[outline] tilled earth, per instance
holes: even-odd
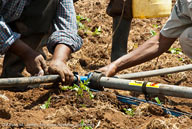
[[[138,106],[129,105],[119,102],[116,97],[116,94],[119,94],[136,97],[144,99],[144,95],[126,91],[119,91],[107,89],[102,92],[93,92],[94,98],[91,100],[86,92],[83,98],[77,98],[75,91],[62,91],[56,87],[50,89],[36,88],[21,92],[17,92],[5,90],[0,90],[0,127],[3,128],[64,128],[68,129],[75,128],[83,128],[81,124],[82,120],[86,125],[95,129],[98,128],[115,129],[119,128],[126,129],[187,129],[192,128],[192,119],[188,116],[175,117],[170,115],[164,114],[161,108],[151,104],[143,103]],[[87,28],[88,32],[84,29],[79,30],[79,34],[83,37],[84,43],[82,49],[72,55],[67,65],[74,71],[79,73],[79,75],[84,75],[110,63],[111,42],[112,30],[112,18],[108,16],[105,12],[108,0],[98,0],[96,1],[80,0],[74,4],[78,15],[91,19],[91,21],[84,20],[82,23]],[[163,18],[143,19],[134,19],[132,23],[132,27],[129,38],[128,48],[128,52],[132,51],[152,36],[150,32],[153,30],[158,33],[161,28],[166,21],[168,17]],[[117,74],[126,73],[130,73],[171,67],[175,66],[179,66],[192,63],[190,59],[184,55],[172,54],[170,52],[166,52],[158,58],[140,65],[127,69]],[[139,79],[142,80],[173,85],[192,86],[191,72],[189,71],[161,76]],[[160,100],[166,107],[173,108],[178,111],[180,111],[192,113],[192,100],[188,99],[164,96],[158,96]],[[51,100],[48,109],[41,109],[40,106],[46,102],[51,95]],[[95,36],[91,34],[97,27],[101,27],[101,33]],[[124,113],[124,108],[129,109],[133,109],[134,115]],[[176,41],[172,48],[180,48],[179,43]],[[48,60],[51,60],[51,55],[44,49],[47,54]],[[25,71],[24,75],[28,75]],[[154,100],[154,95],[151,99]]]

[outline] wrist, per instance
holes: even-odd
[[[64,44],[57,44],[57,46],[55,48],[52,60],[55,61],[60,61],[66,63],[69,57],[72,52],[70,48]]]
[[[119,62],[114,61],[116,62],[112,62],[111,64],[115,73],[119,72],[118,63]]]

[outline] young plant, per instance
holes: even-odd
[[[83,30],[84,34],[85,33],[89,32],[90,29],[83,24],[82,21],[86,21],[88,22],[92,21],[88,18],[84,17],[80,15],[76,15],[76,21],[79,29]]]
[[[173,54],[182,55],[183,55],[182,50],[181,48],[170,48],[168,51]],[[181,57],[177,58],[180,60],[178,61],[183,61],[185,60]]]
[[[155,101],[160,105],[161,105],[161,103],[158,97],[155,97]]]
[[[152,37],[157,35],[157,32],[156,31],[152,29],[151,31],[150,29],[150,33]],[[155,24],[154,23],[153,28],[157,29],[161,26],[159,26]]]
[[[83,82],[81,81],[80,80],[79,86],[75,84],[72,86],[63,86],[62,85],[61,90],[73,90],[77,92],[77,97],[80,97],[78,96],[83,97],[84,93],[84,91],[87,91],[88,92],[91,99],[95,97],[94,96],[90,90],[87,85],[88,85],[89,81],[90,80],[87,80]]]
[[[96,27],[95,30],[92,34],[93,36],[100,35],[102,31],[101,32],[101,28],[100,25],[97,29]]]
[[[158,34],[153,30],[150,30],[150,32],[152,37]]]
[[[82,119],[80,124],[81,126],[82,127],[78,129],[94,129],[90,126],[87,126]]]
[[[125,109],[127,108],[123,108],[123,109],[125,113],[126,114],[132,116],[136,115],[135,114],[135,109],[131,108]]]
[[[51,99],[51,95],[46,102],[42,105],[40,107],[41,109],[45,109],[49,108],[50,103]]]
[[[176,54],[183,55],[182,50],[181,48],[170,48],[171,49],[167,50],[173,54]]]

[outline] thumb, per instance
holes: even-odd
[[[37,76],[43,76],[44,74],[44,70],[42,68],[40,63],[38,63],[37,67],[38,71]]]

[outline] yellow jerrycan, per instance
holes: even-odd
[[[136,18],[147,18],[164,17],[169,16],[171,12],[172,6],[172,0],[132,0],[133,17]]]

